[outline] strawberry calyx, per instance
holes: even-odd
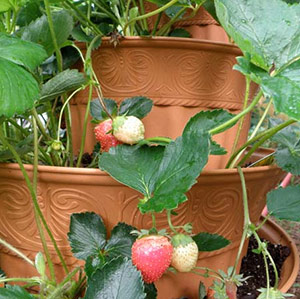
[[[175,248],[179,246],[183,246],[184,247],[189,244],[194,242],[194,241],[189,235],[181,234],[181,233],[173,236],[171,240],[172,246]]]

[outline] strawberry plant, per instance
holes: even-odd
[[[11,1],[0,1],[1,26],[0,31],[0,72],[1,76],[0,123],[1,161],[16,161],[19,165],[30,193],[44,253],[38,253],[35,262],[1,238],[0,243],[37,270],[39,276],[28,278],[8,278],[1,272],[0,283],[6,284],[0,291],[0,298],[38,298],[62,299],[83,296],[88,299],[107,298],[156,298],[156,290],[152,282],[158,281],[171,264],[170,270],[181,272],[192,272],[203,277],[212,276],[217,280],[208,292],[200,288],[202,296],[218,298],[235,298],[237,286],[245,280],[236,272],[246,238],[253,234],[258,243],[257,252],[263,255],[266,264],[274,264],[265,244],[258,235],[258,228],[250,219],[247,198],[247,192],[242,167],[259,146],[271,139],[279,145],[273,157],[278,166],[296,176],[300,174],[299,133],[295,128],[300,119],[300,90],[299,81],[300,65],[299,4],[289,4],[280,0],[263,1],[259,0],[215,0],[214,5],[208,0],[220,23],[243,53],[243,57],[238,57],[235,69],[245,75],[246,83],[244,110],[234,115],[224,110],[201,111],[190,119],[180,136],[174,140],[167,137],[153,137],[145,140],[140,120],[148,114],[152,107],[152,101],[142,96],[126,99],[118,106],[115,101],[103,98],[101,87],[93,70],[92,50],[100,45],[103,33],[112,33],[112,42],[118,45],[118,34],[131,35],[137,34],[146,35],[169,34],[174,21],[181,19],[187,7],[195,13],[204,1],[151,1],[159,6],[154,12],[145,14],[142,0],[138,8],[135,1],[50,1]],[[89,111],[97,124],[95,131],[100,140],[103,153],[99,154],[99,168],[105,171],[118,181],[138,191],[141,195],[137,204],[141,214],[150,213],[152,218],[152,228],[147,232],[148,236],[138,239],[131,233],[135,228],[122,222],[112,229],[109,239],[101,217],[93,213],[72,214],[68,237],[74,256],[85,263],[84,269],[77,267],[70,271],[42,212],[38,198],[38,164],[57,166],[81,166]],[[172,216],[180,205],[188,200],[187,193],[196,182],[207,162],[209,155],[223,155],[227,151],[212,139],[215,135],[229,129],[238,122],[239,129],[226,168],[238,168],[243,192],[244,216],[243,234],[235,264],[225,273],[216,269],[201,268],[196,265],[199,252],[218,250],[228,245],[229,241],[221,236],[204,232],[192,233],[191,224],[172,225]],[[280,219],[300,221],[299,184],[284,188],[279,188],[268,193],[267,200],[269,214]],[[69,103],[73,95],[85,87],[89,88],[88,101],[80,150],[76,162],[73,154]],[[245,145],[237,147],[244,116],[252,111],[263,95],[270,103]],[[287,120],[276,123],[266,130],[259,130],[272,104],[277,112],[285,114]],[[49,236],[65,273],[65,278],[58,282],[46,240]],[[146,18],[157,14],[160,19],[163,12],[172,17],[166,26],[158,29],[156,24],[152,32],[147,31]],[[260,290],[259,299],[285,297],[278,289],[279,277],[275,268],[276,283]],[[156,225],[156,213],[166,212],[165,236],[160,236]],[[69,36],[88,42],[86,56],[80,52]],[[79,55],[84,65],[85,75],[69,67]],[[251,81],[259,85],[259,91],[253,99],[248,99]],[[24,167],[24,163],[34,164],[32,178]],[[34,295],[26,290],[32,286],[39,287],[39,295]],[[24,283],[25,287],[9,284],[14,281]],[[94,89],[98,99],[92,101]],[[118,144],[112,135],[125,144]]]

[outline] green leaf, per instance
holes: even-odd
[[[78,70],[73,69],[73,70],[68,69],[58,74],[54,77],[45,83],[42,87],[40,101],[52,100],[53,99],[62,94],[67,92],[72,91],[84,85],[87,81],[83,73],[79,73]]]
[[[226,149],[222,147],[216,142],[212,140],[210,140],[210,154],[213,155],[225,155],[227,153]]]
[[[207,163],[209,152],[209,136],[201,131],[185,130],[184,134],[168,145],[165,150],[155,178],[155,187],[153,192],[153,196],[146,201],[139,204],[139,207],[142,213],[149,212],[160,212],[166,209],[174,209],[181,203],[187,200],[185,193],[196,183],[196,180],[203,168]]]
[[[282,72],[275,77],[266,78],[262,80],[262,87],[264,94],[273,98],[276,111],[284,113],[290,117],[300,121],[300,103],[299,99],[300,95],[300,61],[296,61]]]
[[[29,70],[33,70],[44,61],[47,57],[46,53],[42,47],[36,44],[26,41],[1,33],[0,34],[0,58],[2,58],[13,63],[23,66]],[[10,81],[13,82],[19,82],[17,81]],[[6,85],[9,86],[11,85]]]
[[[200,130],[207,132],[211,129],[212,129],[222,124],[231,119],[234,115],[225,110],[219,109],[215,109],[217,110],[207,111],[202,111],[193,116],[185,126],[183,134],[188,131],[193,130],[195,131]],[[232,125],[228,126],[221,131],[222,132],[228,129],[234,125],[233,123]]]
[[[69,242],[75,257],[85,260],[90,256],[98,254],[100,250],[102,250],[106,242],[106,229],[100,216],[92,212],[85,212],[87,213],[72,214],[71,218],[70,227],[70,231],[68,235]]]
[[[258,84],[262,84],[262,79],[266,79],[270,78],[270,74],[261,68],[251,63],[251,59],[248,54],[244,57],[236,57],[238,64],[234,65],[233,69],[238,71],[240,72],[247,77],[252,81]]]
[[[199,299],[205,299],[207,294],[205,286],[201,280],[199,286],[198,295]]]
[[[231,119],[234,115],[225,110],[220,109],[218,110],[206,111],[202,111],[193,116],[186,125],[184,129],[184,133],[189,130],[202,130],[207,132],[211,129],[220,125]],[[227,153],[226,150],[210,138],[210,147],[211,153],[209,154],[216,155],[223,155]],[[229,128],[233,126],[234,124],[227,126],[222,132]]]
[[[42,45],[50,57],[53,54],[55,50],[52,39],[48,22],[46,15],[44,15],[37,19],[26,27],[22,35],[22,39],[31,41]],[[52,13],[54,28],[55,33],[58,47],[62,47],[67,40],[71,33],[73,28],[73,20],[67,11],[63,10],[59,10],[61,11],[56,11]]]
[[[35,100],[37,100],[39,96],[39,88],[38,84],[31,74],[22,67],[0,57],[0,116],[12,117],[15,113],[20,114],[24,113],[27,110],[33,108]]]
[[[199,251],[212,251],[220,249],[225,247],[230,244],[230,241],[221,236],[216,234],[212,234],[204,232],[202,232],[192,237],[194,238],[193,239],[196,243],[198,247]]]
[[[139,96],[135,97],[134,97],[126,99],[120,104],[119,113],[119,115],[123,115],[125,114],[128,116],[134,116],[140,119],[144,118],[151,110],[153,105],[153,101],[150,99],[145,97]]]
[[[182,28],[177,28],[173,30],[169,35],[169,36],[176,37],[190,38],[191,36],[190,32],[189,32],[186,30]]]
[[[271,0],[267,1],[253,0],[250,2],[247,0],[214,0],[218,18],[222,26],[244,53],[248,52],[251,56],[251,62],[265,70],[269,71],[274,63],[277,70],[300,54],[300,30],[299,32],[300,21],[298,13],[299,8],[296,6],[290,6],[280,0]]]
[[[257,290],[260,292],[260,293],[257,299],[284,299],[287,297],[293,297],[293,295],[289,294],[285,294],[283,293],[279,290],[272,287],[268,289],[266,288],[261,288]]]
[[[214,0],[206,0],[203,4],[203,6],[214,19],[219,23],[220,23],[217,16],[215,7]]]
[[[111,233],[111,237],[108,241],[104,249],[111,259],[111,257],[116,257],[121,256],[131,258],[131,248],[133,244],[137,237],[130,233],[135,229],[135,228],[131,226],[124,223],[118,223],[118,225],[114,227]]]
[[[154,284],[153,283],[151,284],[145,284],[147,283],[144,284],[146,295],[145,299],[156,299],[157,297],[157,290]]]
[[[100,169],[109,173],[114,179],[140,192],[145,195],[150,195],[154,189],[155,179],[163,154],[165,147],[161,146],[154,147],[142,146],[143,147],[137,146],[119,145],[119,146],[111,148],[108,153],[103,153],[99,162]]]
[[[277,218],[292,221],[300,221],[300,185],[295,186],[289,186],[285,188],[279,188],[268,193],[267,196],[267,205],[269,213],[273,216]]]
[[[272,138],[273,141],[277,142],[278,145],[275,153],[275,157],[277,165],[281,168],[287,172],[290,172],[295,175],[300,175],[300,129],[299,125],[292,125],[287,127],[275,134]]]
[[[98,255],[96,256],[89,256],[86,260],[84,270],[87,276],[90,277],[99,269],[102,269],[106,262],[106,259],[101,257]]]
[[[91,101],[90,110],[90,112],[93,118],[97,120],[102,121],[108,118],[108,116],[104,110],[103,109],[98,99],[95,99]],[[117,104],[114,100],[110,99],[103,99],[105,105],[108,111],[112,116],[116,116],[117,114],[117,108],[118,110]]]
[[[15,286],[8,286],[5,288],[0,288],[0,299],[34,299],[34,296],[33,296],[26,291],[22,287],[14,285]]]
[[[19,155],[21,157],[28,153],[33,151],[33,135],[29,135],[24,139],[20,141],[16,144],[14,144],[14,148]],[[6,161],[10,159],[14,159],[14,155],[12,154],[10,150],[2,150],[4,151],[0,151],[0,161]]]
[[[10,3],[11,2],[9,2],[6,0],[0,0],[0,12],[5,12],[11,9],[12,7]]]
[[[140,272],[132,265],[132,261],[125,258],[117,258],[106,264],[102,269],[98,269],[94,274],[88,281],[88,285],[84,299],[101,299],[105,298],[114,299],[126,299],[131,298],[140,299],[145,298],[144,288],[142,278]]]
[[[42,16],[41,7],[38,0],[32,0],[34,1],[29,1],[29,2],[22,6],[18,14],[17,19],[17,25],[21,27],[29,25],[31,22]]]

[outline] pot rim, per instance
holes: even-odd
[[[193,38],[172,37],[158,36],[152,37],[130,36],[121,37],[119,45],[116,47],[110,42],[111,38],[109,37],[103,37],[102,40],[101,47],[116,49],[120,48],[135,47],[140,46],[138,47],[161,48],[173,48],[184,49],[203,50],[208,49],[217,52],[225,52],[234,54],[238,55],[242,55],[242,51],[234,44],[224,42]],[[76,42],[76,45],[82,50],[86,49],[86,44],[83,42]]]
[[[38,168],[39,172],[61,173],[66,174],[80,174],[85,175],[89,174],[92,175],[96,175],[109,176],[109,174],[99,169],[91,168],[87,168],[67,167],[57,166],[39,165]],[[238,172],[237,169],[215,169],[211,170],[203,170],[200,175],[201,176],[206,175],[204,176],[209,176],[235,174]],[[266,166],[261,166],[250,168],[242,168],[244,173],[260,173],[266,171],[278,169],[280,168],[276,165],[270,165]],[[5,169],[16,170],[20,169],[18,163],[0,163],[0,169]],[[25,169],[31,171],[33,168],[33,164],[24,164]]]

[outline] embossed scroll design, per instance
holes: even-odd
[[[241,197],[242,196],[241,191],[235,188],[218,186],[217,188],[208,190],[208,188],[199,187],[197,186],[192,189],[190,193],[191,198],[189,199],[193,202],[192,209],[188,212],[192,215],[191,220],[193,223],[195,231],[200,232],[202,231],[221,235],[233,242],[240,239],[243,220],[242,210],[243,212]],[[236,211],[242,211],[240,213]]]
[[[110,49],[112,48],[104,48],[94,54],[93,61],[94,59],[96,65],[100,67],[96,69],[96,73],[99,78],[105,95],[110,94],[117,95],[126,93],[137,95],[140,93],[144,94],[150,89],[154,81],[155,71],[156,66],[152,56],[147,51],[122,48]]]
[[[229,55],[222,52],[215,52],[207,50],[154,47],[140,47],[139,51],[132,48],[120,47],[115,49],[109,48],[102,48],[94,54],[93,61],[100,67],[96,71],[103,89],[103,92],[106,97],[117,98],[130,96],[143,95],[154,99],[156,105],[180,105],[196,107],[206,105],[219,108],[240,109],[242,104],[241,103],[242,93],[234,91],[237,87],[236,80],[240,80],[239,76],[231,69],[235,62],[235,55]],[[237,98],[231,96],[234,92]]]

